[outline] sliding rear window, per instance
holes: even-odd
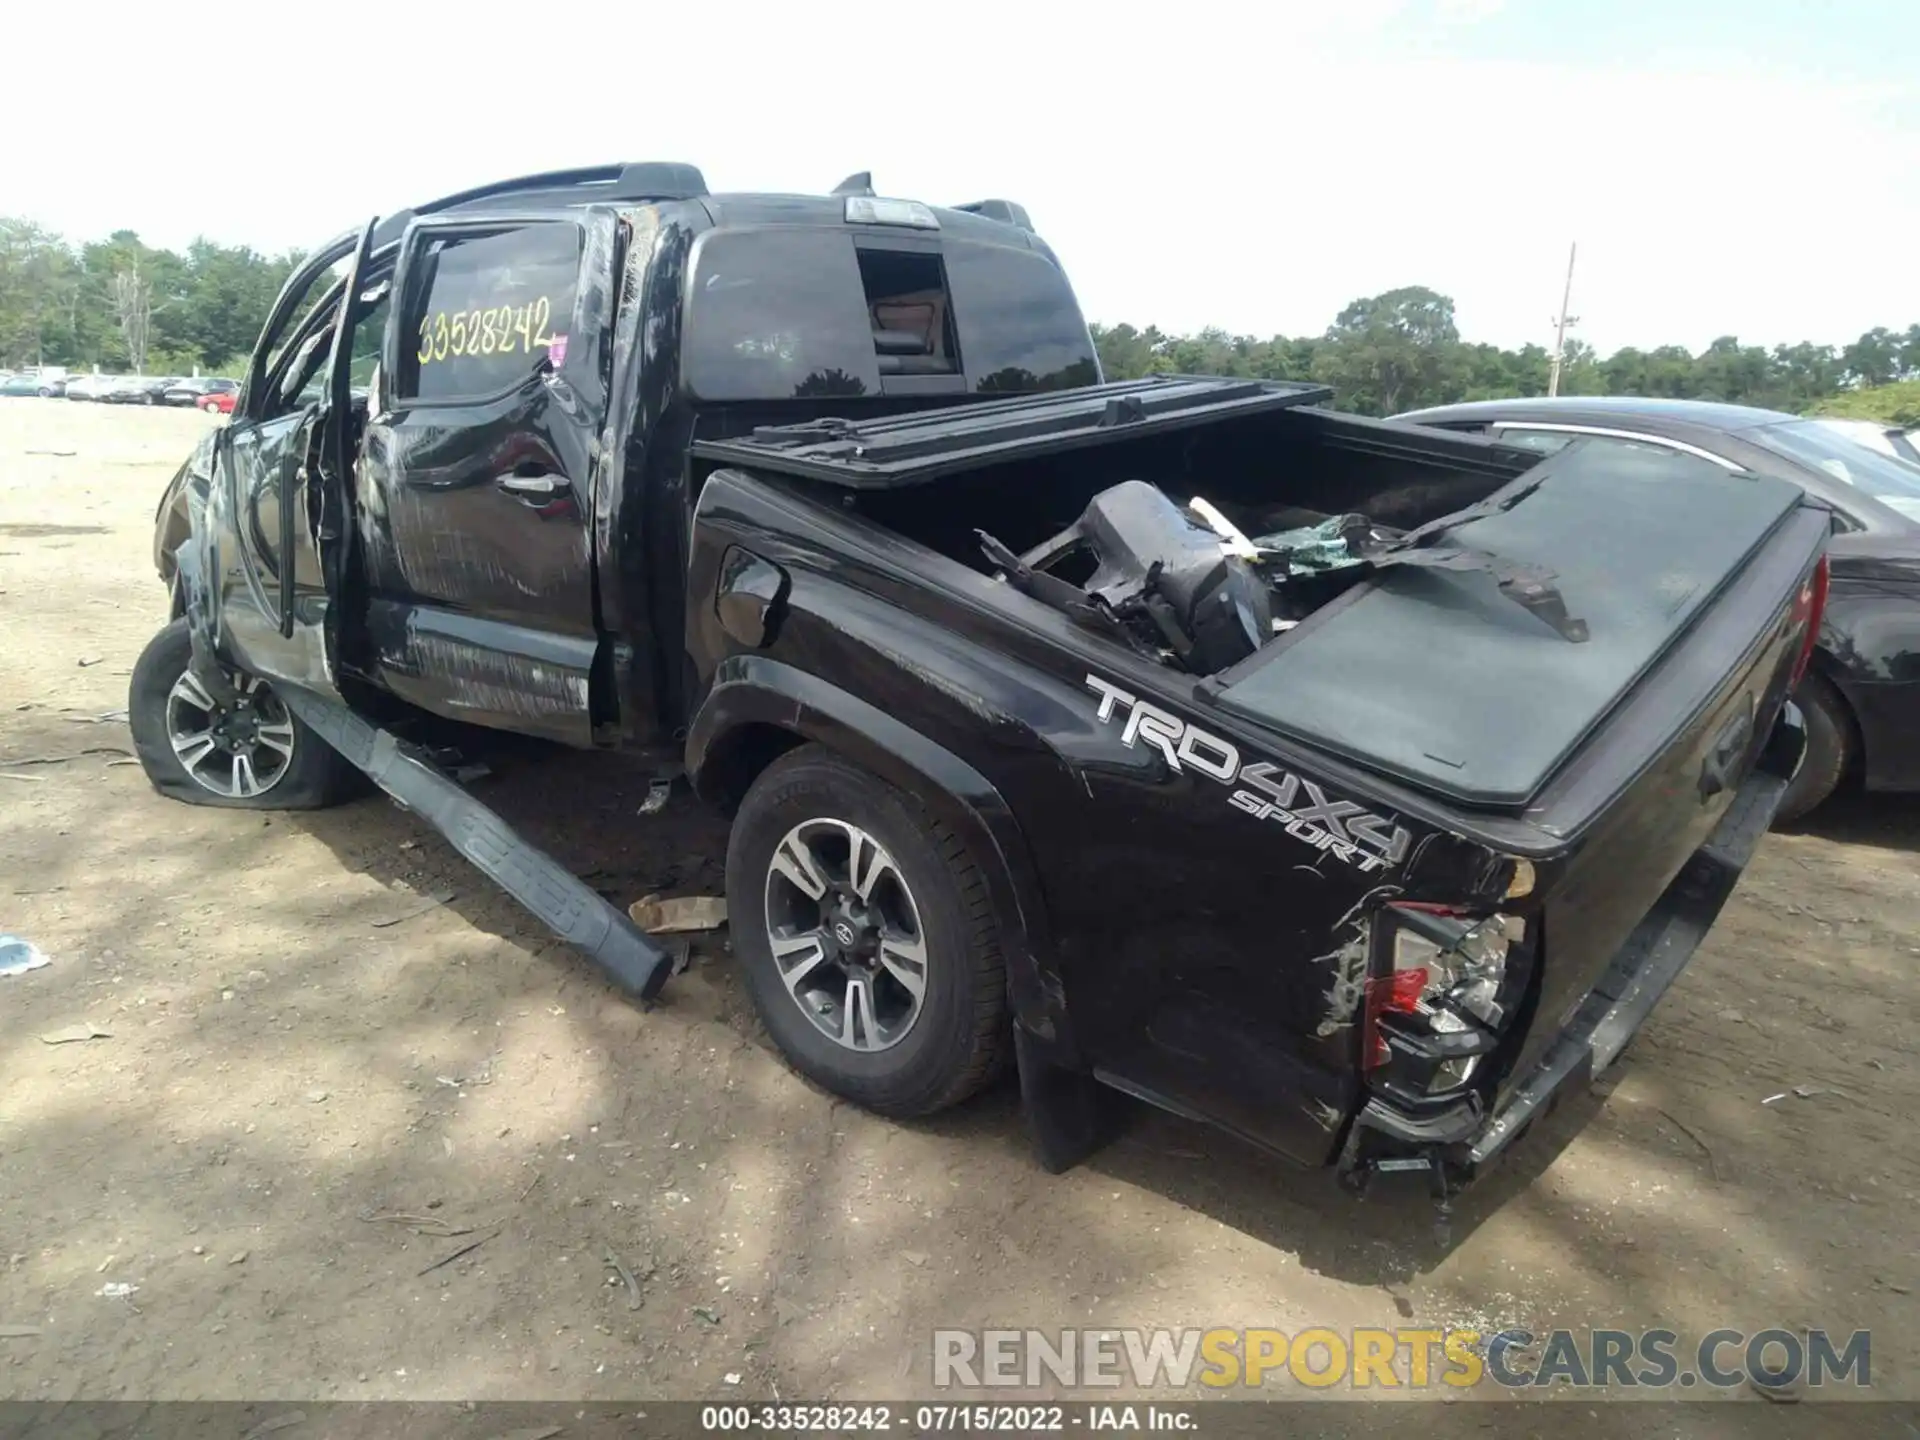
[[[684,361],[687,384],[704,401],[732,401],[1035,390],[1090,381],[1096,376],[1088,334],[1063,275],[1045,258],[1023,249],[923,237],[866,236],[835,228],[712,232],[700,244],[687,298]]]

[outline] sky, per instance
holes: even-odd
[[[269,251],[312,246],[370,215],[506,175],[608,161],[681,160],[700,166],[712,190],[825,191],[852,171],[871,170],[877,191],[941,204],[998,196],[1020,201],[1062,258],[1090,320],[1268,335],[1320,333],[1351,299],[1414,283],[1454,296],[1464,337],[1503,345],[1550,344],[1571,243],[1577,242],[1572,334],[1607,354],[1622,345],[1847,342],[1869,327],[1920,322],[1920,2],[1908,0],[1349,0],[1145,3],[688,3],[444,4],[421,0],[229,7],[205,25],[165,6],[89,0],[81,25],[67,6],[27,5],[7,18],[10,138],[0,149],[0,208],[82,240],[132,228],[150,244],[179,247],[197,235]]]

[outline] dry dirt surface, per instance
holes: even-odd
[[[194,413],[0,400],[0,928],[38,942],[52,965],[0,981],[0,1326],[0,1399],[926,1399],[935,1327],[1593,1327],[1871,1330],[1874,1393],[1920,1397],[1913,1339],[1920,1316],[1920,1076],[1912,1042],[1920,984],[1920,806],[1851,803],[1807,833],[1770,836],[1716,930],[1604,1094],[1574,1108],[1461,1205],[1450,1250],[1433,1247],[1425,1197],[1381,1192],[1358,1206],[1332,1186],[1174,1117],[1140,1114],[1113,1146],[1068,1176],[1048,1177],[1029,1158],[1014,1095],[1005,1087],[929,1124],[892,1124],[837,1102],[790,1073],[756,1023],[722,938],[704,942],[657,1010],[644,1015],[415,820],[379,796],[298,817],[188,808],[155,795],[130,755],[123,712],[134,657],[166,616],[149,551],[159,489],[208,421]],[[720,885],[725,823],[679,791],[662,816],[638,815],[648,776],[604,758],[507,752],[475,790],[610,897],[711,893]],[[1658,1433],[1757,1434],[1792,1415],[1798,1433],[1885,1434],[1894,1413],[1811,1397],[1785,1408],[1745,1394],[1660,1417]],[[1588,1391],[1555,1408],[1556,1435],[1626,1409]],[[1479,1433],[1485,1406],[1434,1407],[1432,1429]],[[104,1034],[48,1044],[74,1025]]]

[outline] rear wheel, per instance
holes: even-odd
[[[919,802],[822,747],[806,746],[776,761],[751,787],[734,822],[727,863],[728,907],[735,948],[744,966],[750,994],[772,1037],[796,1068],[823,1087],[880,1113],[902,1117],[928,1114],[959,1102],[986,1084],[1004,1063],[1009,1047],[1004,963],[985,877],[963,840]]]
[[[1794,696],[1806,720],[1807,744],[1803,762],[1783,797],[1775,816],[1777,824],[1788,824],[1801,819],[1829,799],[1844,778],[1854,759],[1854,732],[1851,714],[1836,688],[1822,676],[1810,673],[1803,679]]]
[[[186,619],[170,623],[151,640],[134,667],[129,696],[129,721],[137,755],[149,779],[160,792],[184,803],[233,808],[292,810],[322,808],[348,798],[358,788],[359,772],[293,715],[263,680],[234,670],[224,672],[240,698],[229,706],[216,699],[190,669],[191,643]]]
[[[206,414],[213,415],[220,413],[218,403],[210,400],[202,402],[201,407]]]

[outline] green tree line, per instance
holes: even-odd
[[[132,231],[118,231],[103,240],[74,244],[28,220],[0,217],[0,365],[49,364],[151,373],[237,373],[280,286],[299,258],[196,240],[182,253],[148,246]],[[1550,355],[1540,344],[1511,349],[1461,339],[1453,299],[1423,287],[1406,287],[1354,301],[1320,335],[1263,339],[1212,328],[1184,336],[1125,324],[1092,326],[1104,370],[1115,379],[1158,373],[1203,373],[1315,382],[1332,387],[1338,405],[1377,415],[1456,400],[1545,393]],[[1859,411],[1872,388],[1920,379],[1920,323],[1901,330],[1877,327],[1849,344],[1748,345],[1724,336],[1696,354],[1678,345],[1620,349],[1604,359],[1580,341],[1568,345],[1560,392],[1706,398],[1797,411],[1836,408]]]
[[[182,253],[148,246],[132,231],[117,231],[103,240],[74,244],[27,219],[0,217],[0,366],[47,364],[155,374],[238,373],[278,290],[299,258],[297,254],[274,256],[198,238]]]
[[[1092,326],[1103,368],[1110,379],[1136,378],[1154,373],[1218,374],[1329,385],[1342,408],[1376,416],[1455,401],[1545,394],[1551,358],[1542,345],[1510,349],[1461,339],[1451,298],[1422,287],[1406,287],[1352,302],[1320,336],[1258,338],[1213,328],[1182,336],[1125,324]],[[1710,399],[1804,413],[1820,409],[1859,409],[1855,399],[1868,389],[1920,378],[1920,323],[1899,330],[1877,327],[1849,344],[1744,345],[1734,336],[1721,337],[1696,354],[1677,344],[1652,349],[1624,348],[1603,359],[1582,342],[1567,345],[1559,393]]]

